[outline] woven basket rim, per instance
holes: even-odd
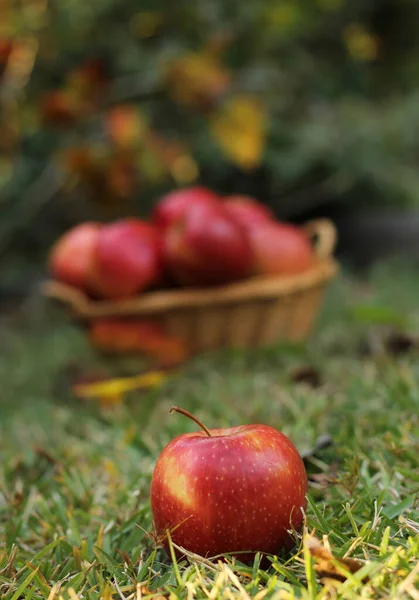
[[[136,298],[115,301],[109,300],[92,300],[83,292],[71,286],[52,280],[46,281],[42,287],[42,293],[46,296],[60,301],[69,306],[75,314],[82,318],[93,318],[109,316],[144,315],[154,315],[176,310],[186,310],[192,308],[208,306],[214,307],[233,303],[266,300],[273,298],[285,297],[324,284],[335,276],[338,270],[338,263],[332,258],[325,258],[317,262],[312,268],[301,274],[286,276],[257,276],[223,286],[194,289],[169,290],[148,292]]]

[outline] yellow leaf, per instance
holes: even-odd
[[[254,98],[242,96],[237,96],[227,101],[221,111],[215,113],[211,119],[210,125],[213,136],[224,153],[231,161],[244,170],[251,170],[259,165],[265,145],[266,131],[266,115],[260,103]]]
[[[136,376],[122,378],[108,379],[108,380],[84,384],[77,384],[73,386],[73,391],[76,396],[83,399],[90,398],[109,399],[114,404],[116,399],[120,399],[123,394],[138,389],[145,389],[154,387],[159,385],[165,381],[167,377],[166,373],[159,371],[149,371],[151,372]]]
[[[368,61],[373,61],[377,59],[379,51],[379,47],[378,38],[370,33],[362,24],[356,23],[352,23],[344,30],[344,40],[349,53],[355,60]]]

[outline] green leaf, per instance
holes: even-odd
[[[389,507],[383,510],[382,513],[384,515],[389,519],[393,519],[401,515],[403,511],[410,507],[414,502],[418,494],[411,494],[399,503],[395,505]]]
[[[27,589],[30,584],[35,577],[36,577],[38,570],[37,570],[30,573],[18,588],[13,595],[10,600],[18,600],[26,589]]]
[[[405,315],[387,306],[373,305],[366,304],[364,305],[359,305],[350,309],[350,313],[351,317],[361,324],[378,325],[391,325],[399,327],[405,327],[408,323],[408,317]]]

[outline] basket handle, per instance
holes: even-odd
[[[333,253],[336,246],[337,238],[337,233],[335,225],[328,219],[315,219],[317,220],[310,221],[304,225],[304,229],[308,236],[314,240],[313,243],[316,254],[318,258],[322,259],[330,257]]]
[[[89,300],[82,291],[63,283],[54,280],[50,280],[43,283],[41,289],[42,294],[52,299],[54,299],[72,307],[73,310],[80,316],[86,315],[89,311]]]

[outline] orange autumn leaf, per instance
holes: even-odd
[[[124,320],[120,319],[102,318],[94,321],[90,327],[89,336],[93,345],[103,351],[120,354],[129,353],[139,353],[155,359],[159,365],[167,367],[184,362],[188,357],[188,350],[186,344],[178,338],[168,334],[158,325],[152,322],[136,319]]]
[[[211,133],[224,153],[231,161],[243,170],[252,170],[260,164],[266,141],[266,130],[267,118],[264,110],[260,103],[254,98],[245,96],[237,96],[228,100],[221,109],[212,116],[210,123]]]
[[[130,105],[121,105],[111,108],[108,112],[106,118],[106,124],[107,130],[112,141],[116,146],[125,149],[133,148],[139,145],[143,138],[147,130],[147,126],[143,117],[140,113],[137,107]]]

